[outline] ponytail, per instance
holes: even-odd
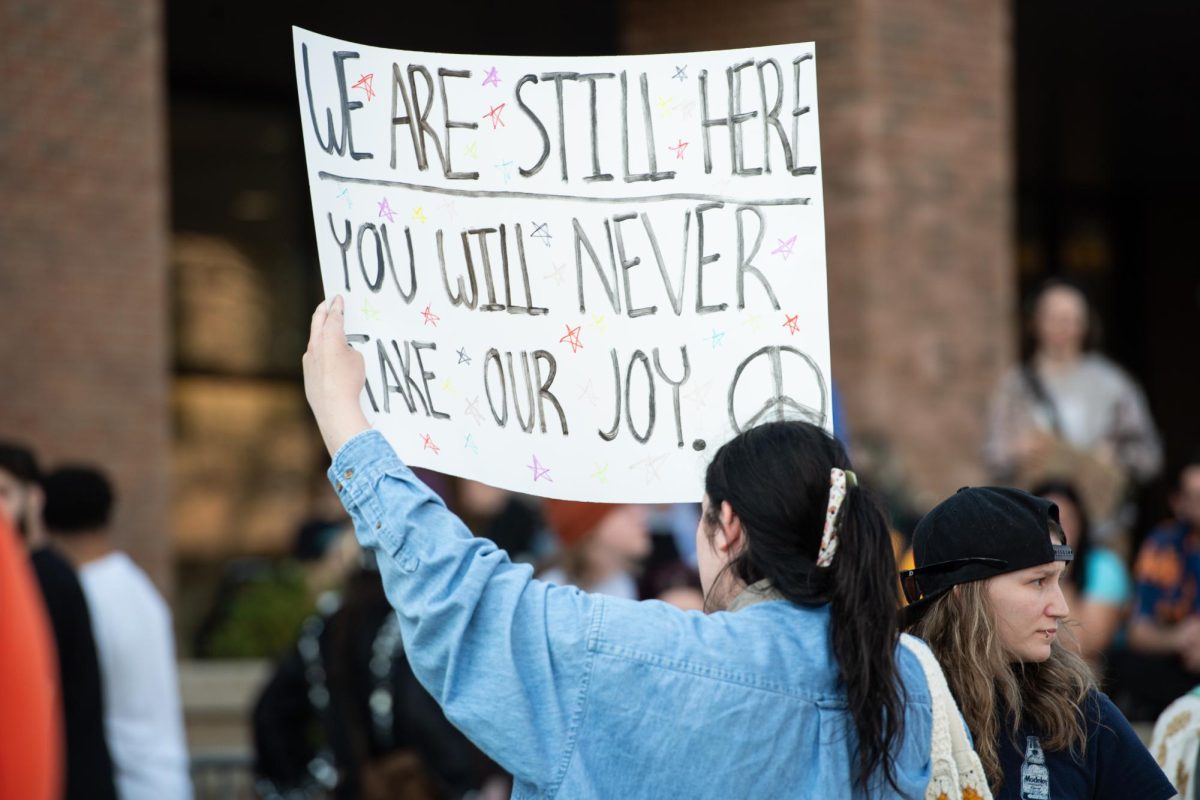
[[[834,518],[838,540],[833,548],[822,548],[822,533],[831,505],[831,470],[851,467],[842,446],[824,430],[806,422],[768,422],[745,431],[720,449],[707,469],[705,486],[709,501],[709,525],[715,525],[721,502],[729,502],[742,523],[746,540],[742,551],[724,567],[746,587],[766,578],[785,599],[806,606],[829,603],[831,644],[857,734],[855,788],[869,794],[878,772],[897,793],[894,752],[903,733],[903,709],[896,657],[899,601],[896,568],[889,532],[882,512],[866,491],[851,483]]]
[[[881,513],[862,488],[850,487],[843,505],[838,529],[839,551],[828,569],[830,574],[828,592],[831,608],[831,641],[845,688],[848,707],[858,733],[856,784],[865,791],[868,776],[881,769],[888,784],[897,791],[892,753],[902,734],[903,709],[900,696],[895,651],[898,640],[898,599],[895,562],[889,532]]]

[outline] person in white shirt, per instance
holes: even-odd
[[[124,800],[190,800],[192,793],[174,650],[171,613],[149,578],[126,554],[116,549],[108,529],[113,500],[112,486],[102,473],[91,467],[63,467],[48,476],[45,483],[46,503],[44,512],[45,524],[55,543],[76,566],[91,615],[105,697],[105,727],[114,764],[118,796]]]

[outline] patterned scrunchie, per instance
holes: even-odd
[[[853,471],[836,468],[831,468],[829,501],[817,563],[817,567],[830,567],[838,547],[840,522],[839,514],[849,486],[854,487],[858,486],[857,477]]]

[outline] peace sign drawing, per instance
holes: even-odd
[[[828,396],[826,380],[818,365],[810,356],[796,348],[784,345],[770,345],[760,348],[739,364],[731,381],[728,396],[729,419],[734,431],[740,433],[764,421],[781,421],[798,418],[825,428],[828,417]],[[770,371],[773,393],[748,417],[739,422],[738,386],[747,368],[761,363],[765,360]],[[800,401],[785,392],[785,385],[795,390],[793,395],[809,399],[816,395],[816,406]],[[784,354],[796,357],[787,359],[789,379],[785,381]],[[760,385],[762,381],[752,381]]]

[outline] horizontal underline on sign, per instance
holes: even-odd
[[[400,181],[343,176],[323,171],[319,171],[317,176],[322,180],[345,183],[404,189],[444,195],[474,198],[552,200],[610,204],[688,200],[703,202],[717,202],[753,206],[777,206],[810,205],[811,197],[763,199],[758,200],[699,193],[673,193],[625,197],[604,197],[517,191],[460,189],[425,185]]]

